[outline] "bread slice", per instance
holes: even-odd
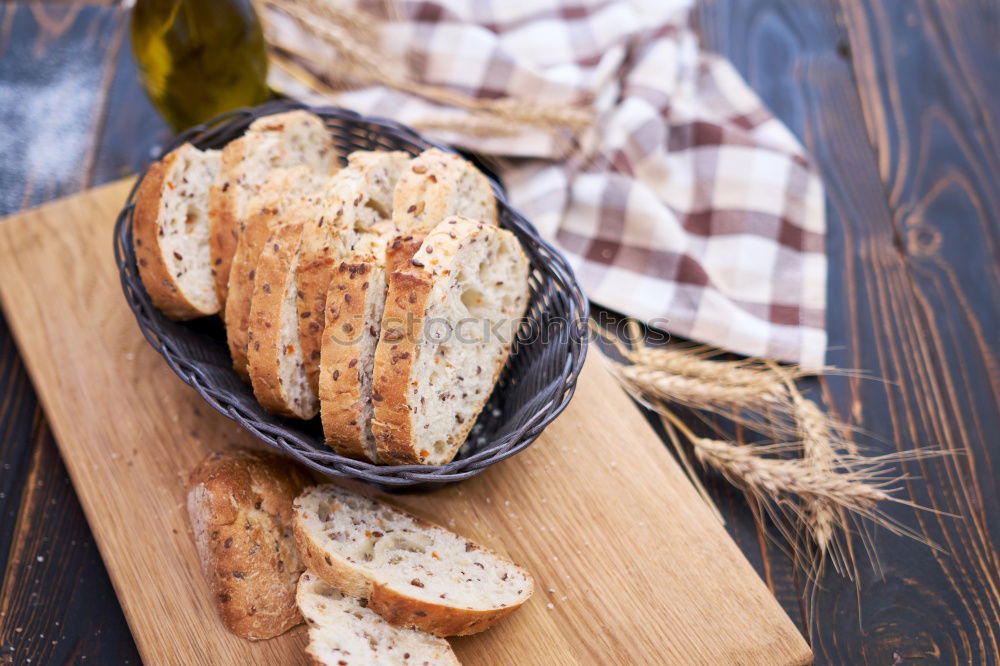
[[[292,501],[311,480],[300,468],[278,456],[247,449],[232,449],[210,453],[192,473],[187,498],[187,507],[203,572],[214,596],[214,601],[222,621],[231,632],[251,640],[261,640],[279,635],[302,621],[295,603],[296,582],[304,567],[297,551],[292,532]]]
[[[497,224],[497,208],[495,196],[489,181],[476,167],[457,154],[444,152],[438,149],[429,149],[414,158],[399,180],[394,194],[392,219],[399,233],[419,233],[428,231],[444,219],[452,215],[460,215],[492,224]]]
[[[394,238],[385,252],[385,267],[372,256],[358,257],[340,264],[331,280],[326,301],[326,326],[323,332],[319,392],[321,415],[326,442],[342,455],[357,459],[380,463],[371,429],[372,406],[372,380],[376,345],[378,341],[385,301],[386,285],[385,275],[409,262],[421,244],[423,236],[407,236]]]
[[[326,176],[318,175],[305,165],[288,169],[275,169],[269,175],[261,192],[253,197],[249,205],[246,224],[238,240],[231,266],[227,299],[225,305],[225,323],[228,343],[235,371],[246,381],[250,381],[247,369],[247,336],[257,263],[264,244],[284,218],[284,214],[300,205],[318,200],[318,195],[329,180]]]
[[[318,391],[322,331],[324,327],[326,297],[331,276],[338,265],[355,254],[371,254],[381,261],[391,212],[391,202],[397,179],[409,161],[409,154],[402,152],[380,152],[358,151],[348,156],[348,165],[333,178],[326,194],[326,204],[303,220],[304,227],[298,276],[298,299],[300,338],[309,382],[314,391]]]
[[[485,630],[513,612],[531,596],[533,585],[532,576],[512,562],[443,528],[424,521],[384,503],[349,492],[331,484],[309,488],[295,500],[294,530],[299,550],[308,569],[345,594],[367,600],[367,606],[394,625],[417,628],[440,636],[473,634]]]
[[[315,664],[326,666],[364,666],[374,664],[390,666],[445,665],[458,666],[460,663],[446,640],[421,631],[391,625],[356,598],[346,596],[314,574],[307,571],[300,577],[297,592],[297,603],[309,627],[309,642],[306,651]]]
[[[209,255],[208,191],[220,168],[220,152],[213,150],[201,151],[186,142],[149,168],[137,192],[133,231],[135,252],[141,279],[154,305],[173,320],[184,320],[215,314],[220,306],[214,287]]]
[[[380,460],[393,464],[442,464],[452,460],[486,402],[505,363],[529,301],[529,264],[515,236],[507,230],[455,215],[431,230],[408,267],[390,274],[380,339],[375,354],[373,391],[374,411],[372,427]]]
[[[309,420],[318,413],[318,399],[307,380],[299,337],[295,279],[299,258],[302,224],[290,223],[280,226],[267,241],[258,261],[251,307],[247,354],[248,360],[248,371],[255,396],[264,408],[278,415]]]
[[[319,117],[306,111],[298,110],[259,118],[250,125],[243,137],[229,143],[222,153],[222,166],[209,193],[210,245],[216,288],[220,302],[224,304],[227,296],[231,261],[240,235],[245,224],[250,200],[263,189],[270,169],[304,165],[319,174],[331,174],[339,168],[339,160],[332,137]]]

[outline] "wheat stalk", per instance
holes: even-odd
[[[629,344],[595,326],[594,330],[614,345],[626,362],[609,361],[612,372],[633,397],[657,412],[685,469],[706,501],[711,501],[707,491],[696,478],[678,434],[689,442],[695,459],[716,470],[746,493],[758,521],[765,511],[792,548],[796,562],[802,552],[799,534],[806,534],[816,546],[806,573],[817,586],[827,558],[841,574],[852,577],[857,568],[852,538],[857,531],[870,558],[878,564],[865,521],[871,521],[893,533],[908,536],[933,547],[925,538],[881,511],[880,505],[891,502],[924,509],[894,495],[902,478],[891,466],[896,463],[940,454],[922,449],[868,457],[861,456],[847,434],[852,428],[826,415],[815,401],[804,398],[794,381],[807,374],[798,366],[781,366],[765,359],[717,360],[720,350],[704,346],[646,347],[638,323],[628,320]],[[790,435],[795,441],[772,445],[740,444],[695,435],[670,409],[671,403],[722,415],[771,437]],[[826,368],[829,373],[862,376],[858,373]]]
[[[747,385],[718,383],[698,378],[674,374],[660,369],[639,365],[618,365],[617,374],[642,392],[657,399],[665,400],[702,408],[706,406],[736,409],[777,405],[787,401],[780,383],[774,384],[763,382],[756,385]]]
[[[826,416],[813,401],[804,398],[795,389],[792,393],[794,404],[794,414],[803,445],[803,459],[819,472],[835,472],[837,455]],[[835,507],[826,498],[814,498],[806,504],[806,517],[814,539],[821,552],[825,554],[833,538],[838,515]]]

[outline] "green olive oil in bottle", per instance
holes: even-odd
[[[132,45],[143,83],[154,105],[176,130],[181,130],[235,108],[260,104],[271,96],[266,83],[267,59],[261,25],[250,0],[138,0],[132,14]]]

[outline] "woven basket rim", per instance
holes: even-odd
[[[144,337],[180,379],[195,389],[210,406],[239,424],[258,439],[324,475],[361,480],[388,489],[410,486],[449,483],[464,480],[523,450],[565,409],[572,397],[587,353],[589,305],[567,260],[550,244],[541,238],[534,226],[508,203],[504,189],[491,173],[486,173],[496,196],[503,226],[515,232],[530,257],[540,257],[531,264],[540,277],[546,279],[547,293],[553,288],[560,297],[565,326],[559,343],[565,347],[558,373],[527,401],[543,400],[512,432],[469,455],[441,465],[378,465],[341,456],[321,442],[301,435],[276,416],[263,419],[240,408],[235,392],[214,384],[201,365],[189,358],[164,323],[165,317],[153,306],[138,275],[132,243],[132,219],[136,193],[149,164],[137,178],[115,224],[114,252],[124,294]],[[256,107],[231,111],[182,133],[166,145],[159,158],[188,140],[199,147],[214,146],[228,135],[232,139],[256,118],[296,109],[310,110],[329,123],[333,122],[417,149],[435,147],[450,153],[456,150],[425,138],[411,128],[389,119],[367,116],[336,106],[317,107],[282,99]]]

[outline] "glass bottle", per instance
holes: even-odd
[[[132,16],[132,45],[143,83],[154,105],[177,131],[204,121],[230,109],[260,104],[271,96],[266,83],[267,59],[261,25],[250,0],[137,0]]]

